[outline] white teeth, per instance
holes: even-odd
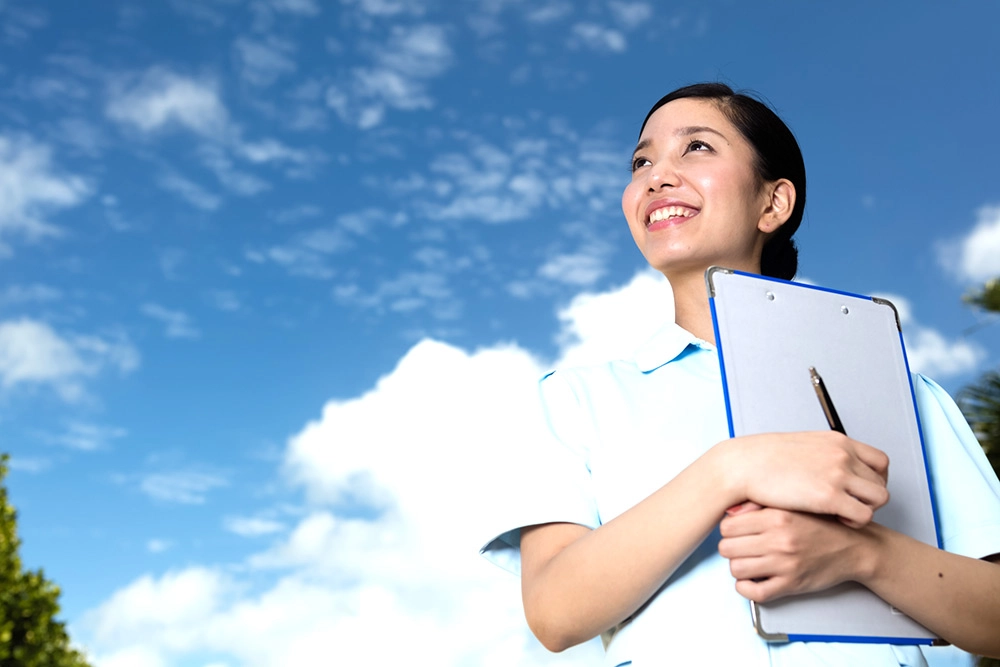
[[[652,212],[650,216],[650,222],[655,222],[674,217],[690,217],[695,212],[685,207],[670,206],[658,209]]]

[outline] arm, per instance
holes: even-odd
[[[884,486],[888,461],[883,453],[834,432],[771,434],[732,439],[716,445],[664,486],[622,515],[594,530],[574,524],[545,524],[521,530],[522,595],[528,624],[547,649],[559,651],[589,639],[629,617],[658,590],[680,564],[714,528],[730,506],[749,499],[765,505],[837,515],[852,526],[868,524],[874,511],[889,499]]]
[[[933,632],[962,649],[983,655],[1000,656],[1000,567],[995,556],[983,561],[943,551],[873,522],[857,531],[824,517],[772,509],[739,513],[722,520],[719,553],[731,560],[731,571],[737,579],[736,590],[743,596],[761,603],[787,595],[826,589],[848,579],[859,582]]]

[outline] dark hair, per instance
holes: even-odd
[[[640,134],[654,112],[669,102],[684,98],[696,98],[712,100],[748,142],[755,152],[754,170],[763,182],[786,178],[795,186],[796,198],[793,210],[789,218],[768,240],[763,249],[761,261],[761,274],[790,281],[796,274],[798,262],[798,251],[792,237],[801,223],[806,199],[806,175],[802,154],[794,135],[782,120],[765,104],[751,96],[735,92],[727,85],[720,83],[700,83],[677,89],[660,99],[647,114],[640,129]]]

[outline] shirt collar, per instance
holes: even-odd
[[[663,327],[651,338],[638,348],[635,354],[634,359],[640,371],[645,373],[649,372],[678,358],[690,345],[714,352],[716,348],[710,343],[698,338],[675,323],[670,322]]]

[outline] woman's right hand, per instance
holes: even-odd
[[[738,437],[728,441],[727,464],[736,476],[736,492],[741,501],[751,501],[763,506],[837,516],[847,526],[858,528],[870,522],[875,511],[890,500],[886,485],[889,461],[884,452],[834,431],[817,431],[793,433],[774,433]]]

